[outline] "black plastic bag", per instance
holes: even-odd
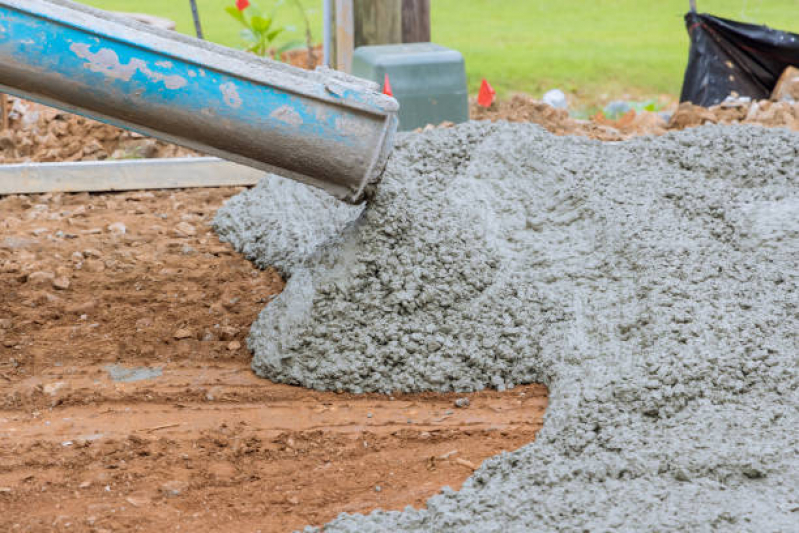
[[[799,35],[766,27],[732,21],[705,14],[690,12],[684,17],[691,41],[690,53],[680,100],[707,107],[720,103],[733,93],[754,99],[769,99],[783,71],[790,66],[799,66]]]

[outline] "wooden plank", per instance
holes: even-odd
[[[8,97],[5,93],[0,94],[0,112],[2,113],[2,117],[0,120],[0,129],[3,131],[7,130],[9,126],[9,115],[10,107]]]
[[[352,70],[352,63],[355,45],[354,16],[354,9],[353,0],[336,0],[334,12],[335,22],[334,41],[335,59],[334,64],[336,69],[350,74]]]
[[[431,42],[430,4],[430,0],[403,0],[402,5],[402,43]]]
[[[355,12],[354,23],[354,37],[355,47],[368,45],[395,44],[402,42],[402,0],[354,0]]]
[[[57,192],[93,192],[204,187],[247,186],[254,185],[267,174],[262,171],[215,158],[177,158],[102,162],[43,163],[0,165],[0,195]]]

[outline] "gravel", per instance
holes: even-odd
[[[615,144],[551,135],[533,124],[473,123],[401,137],[377,195],[364,212],[332,202],[303,186],[271,178],[228,203],[217,216],[217,231],[260,265],[277,265],[290,276],[285,291],[267,306],[253,326],[249,340],[255,372],[271,380],[325,390],[398,392],[504,389],[539,381],[550,386],[550,405],[543,429],[534,443],[486,461],[457,493],[446,489],[420,510],[339,516],[324,531],[528,531],[532,530],[793,531],[799,522],[799,400],[797,370],[799,359],[799,136],[785,130],[710,126]]]

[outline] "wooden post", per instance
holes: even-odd
[[[355,13],[354,22],[354,35],[355,47],[368,45],[391,44],[402,43],[402,0],[354,0]]]
[[[403,0],[402,5],[402,42],[406,43],[427,42],[431,42],[430,5],[430,0]]]
[[[430,28],[430,0],[336,0],[331,18],[335,29],[332,33],[331,56],[331,66],[346,72],[351,72],[352,58],[355,48],[367,45],[396,44],[406,42],[429,42],[431,33]]]
[[[333,16],[335,22],[334,26],[335,30],[333,34],[333,67],[339,70],[349,73],[352,69],[352,62],[355,45],[354,36],[354,7],[353,0],[336,0]]]
[[[2,131],[8,130],[9,124],[9,107],[7,94],[3,93],[0,97],[0,107],[2,107],[2,119],[0,124]]]
[[[690,11],[695,13],[697,10],[696,0],[689,0]]]

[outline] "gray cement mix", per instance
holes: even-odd
[[[707,127],[616,144],[551,135],[534,125],[471,123],[462,126],[401,137],[376,196],[363,212],[331,202],[301,185],[270,178],[229,202],[218,214],[217,232],[260,265],[278,265],[290,276],[285,291],[267,306],[253,326],[249,340],[255,372],[271,380],[327,390],[394,392],[503,389],[539,381],[550,387],[550,408],[536,442],[486,461],[458,492],[446,489],[428,501],[426,509],[341,516],[324,528],[327,532],[442,531],[799,531],[799,287],[799,136],[788,131],[750,127]]]
[[[127,383],[154,379],[162,376],[163,372],[162,367],[134,367],[130,368],[117,364],[112,364],[104,367],[110,378],[114,381],[123,383]]]

